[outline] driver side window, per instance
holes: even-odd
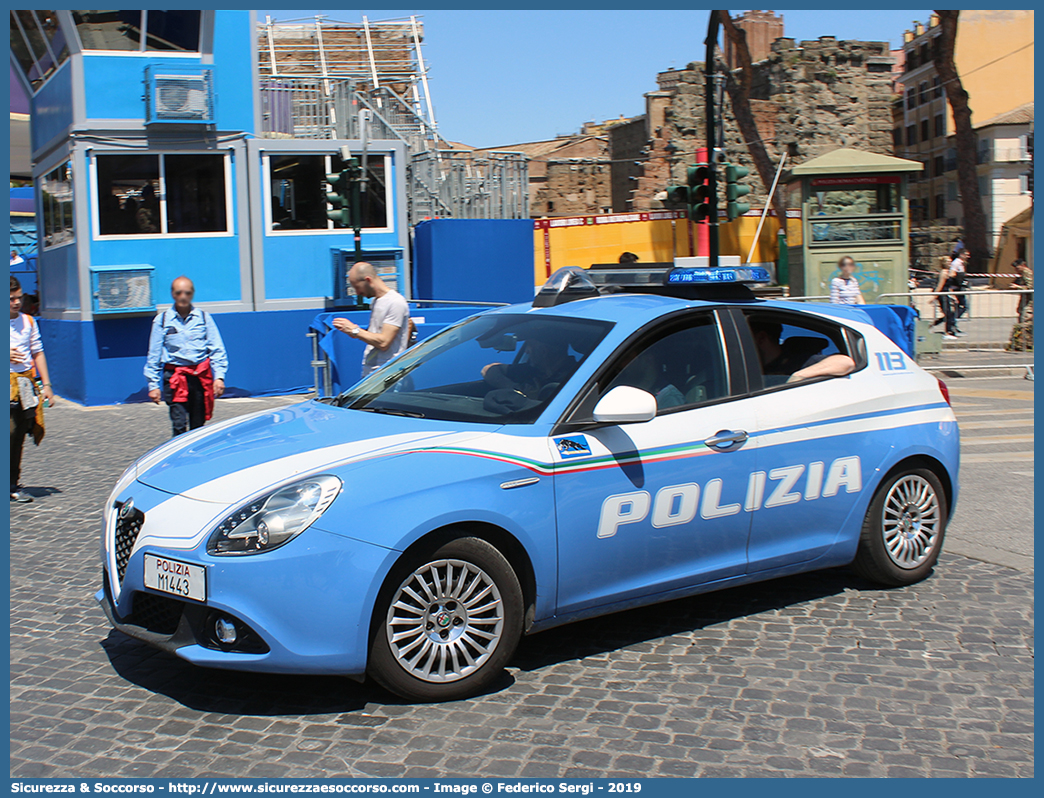
[[[640,344],[630,353],[622,357],[601,394],[621,385],[632,386],[648,392],[656,398],[658,414],[723,398],[729,395],[728,374],[718,328],[710,314],[705,314],[695,321],[688,320],[683,328],[674,326],[655,338]]]

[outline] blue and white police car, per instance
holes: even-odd
[[[739,279],[759,277],[749,269],[673,270],[660,285],[607,294],[578,269],[556,273],[533,302],[472,315],[414,347],[338,397],[245,416],[181,436],[142,457],[121,476],[104,510],[102,606],[116,628],[200,666],[270,672],[366,675],[412,701],[462,698],[487,686],[511,658],[520,636],[588,616],[846,563],[880,584],[903,585],[923,579],[935,565],[958,490],[959,433],[944,384],[924,371],[858,309],[757,299]]]

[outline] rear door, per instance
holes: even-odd
[[[852,515],[873,482],[876,467],[889,451],[894,433],[888,420],[894,402],[890,392],[883,391],[874,371],[868,369],[862,337],[832,321],[801,313],[762,308],[735,310],[737,326],[747,347],[752,395],[748,402],[756,419],[759,461],[756,473],[751,476],[752,523],[748,553],[749,573],[805,562],[822,555],[834,544],[845,525],[862,521]],[[789,363],[798,366],[802,359],[841,354],[854,358],[857,370],[846,376],[787,382],[787,375],[763,373],[763,358],[750,328],[767,323],[779,324],[782,348],[800,354]]]

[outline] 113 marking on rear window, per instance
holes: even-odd
[[[900,352],[875,352],[878,363],[879,370],[884,371],[899,371],[907,369],[906,364]]]

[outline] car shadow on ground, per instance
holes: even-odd
[[[127,681],[153,693],[162,694],[187,707],[202,712],[251,716],[301,716],[339,713],[338,722],[348,725],[375,725],[387,720],[368,714],[374,709],[406,704],[370,680],[363,684],[342,676],[302,676],[231,671],[198,667],[113,630],[100,643],[116,672]],[[852,590],[883,589],[846,569],[831,569],[703,594],[580,621],[523,638],[509,668],[527,672],[577,659],[610,653],[626,647],[700,629],[771,610],[783,609]],[[493,694],[509,688],[516,681],[506,670],[484,693]]]
[[[342,713],[337,722],[349,725],[378,725],[388,719],[368,716],[369,709],[407,704],[371,680],[361,683],[344,676],[265,674],[198,667],[168,653],[157,650],[116,630],[110,630],[108,635],[100,644],[117,674],[127,681],[153,693],[162,694],[187,707],[201,712],[248,716],[301,716]],[[504,671],[483,694],[500,692],[514,684],[514,678]]]

